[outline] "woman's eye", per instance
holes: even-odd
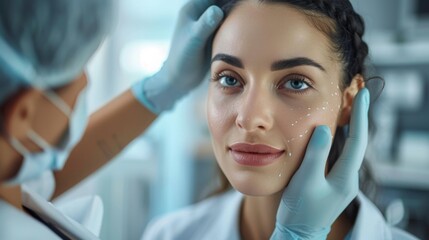
[[[224,87],[236,87],[240,86],[240,82],[235,78],[231,76],[221,76],[219,79],[219,83]]]
[[[301,91],[305,90],[310,87],[304,80],[298,79],[290,79],[292,80],[288,80],[285,84],[284,87],[291,90],[297,91]]]

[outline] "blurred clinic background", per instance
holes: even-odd
[[[384,77],[386,85],[383,92],[374,105],[372,113],[378,130],[367,150],[368,168],[374,179],[370,196],[391,224],[404,228],[422,239],[429,239],[429,8],[429,0],[352,0],[354,6],[365,19],[367,28],[366,39],[370,47],[370,74]],[[63,196],[58,201],[93,193],[100,195],[104,203],[104,220],[100,239],[139,239],[148,221],[155,217],[198,201],[215,189],[217,182],[217,168],[212,154],[208,130],[205,121],[205,94],[206,84],[202,84],[198,89],[178,103],[173,111],[163,114],[143,136],[133,142],[126,150],[107,166]],[[94,111],[127,88],[135,81],[156,72],[166,58],[179,9],[187,0],[120,0],[118,6],[117,24],[111,35],[91,60],[88,70],[90,81],[90,109]]]

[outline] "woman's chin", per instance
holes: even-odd
[[[285,179],[279,178],[275,180],[271,179],[262,179],[264,180],[258,179],[259,180],[254,179],[250,179],[241,177],[242,178],[238,178],[230,179],[229,180],[233,188],[238,191],[245,195],[259,197],[265,196],[269,196],[277,193],[284,190],[285,183]]]
[[[267,191],[267,190],[251,188],[238,188],[234,187],[234,189],[235,189],[244,195],[248,196],[259,197],[269,196],[274,194],[274,192]]]

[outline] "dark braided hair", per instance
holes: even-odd
[[[352,5],[349,0],[258,0],[259,3],[281,3],[286,4],[305,14],[309,18],[310,22],[330,40],[332,51],[337,54],[338,60],[342,62],[342,81],[339,88],[343,90],[350,85],[354,77],[359,74],[366,80],[366,72],[365,61],[368,55],[368,46],[363,39],[363,35],[365,31],[365,25],[362,17],[354,10]],[[328,159],[328,168],[331,169],[335,162],[339,157],[344,146],[347,132],[344,127],[337,127],[337,129]],[[223,10],[226,16],[235,8],[233,7],[246,0],[218,0],[214,3]],[[225,189],[229,184],[221,181],[221,188]],[[372,121],[370,121],[370,129],[372,129]]]
[[[295,1],[271,1],[274,2],[286,2],[299,10],[303,10],[307,15],[311,16],[314,24],[328,36],[332,43],[336,53],[340,54],[344,66],[343,70],[345,74],[344,83],[348,86],[356,74],[361,74],[363,77],[365,73],[365,60],[368,54],[368,45],[362,40],[365,28],[364,22],[361,16],[355,12],[351,4],[348,0],[327,0],[305,1]],[[328,17],[330,21],[334,23],[334,31],[329,32],[318,26],[325,23],[319,19],[314,19],[314,14]]]

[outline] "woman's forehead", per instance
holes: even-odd
[[[245,62],[251,59],[261,61],[266,61],[270,62],[281,59],[300,57],[307,57],[327,64],[334,59],[330,44],[324,33],[317,29],[311,22],[307,15],[286,4],[276,3],[261,4],[248,1],[244,1],[234,8],[221,26],[215,37],[213,45],[213,55],[220,53],[224,53],[236,56],[240,58]]]

